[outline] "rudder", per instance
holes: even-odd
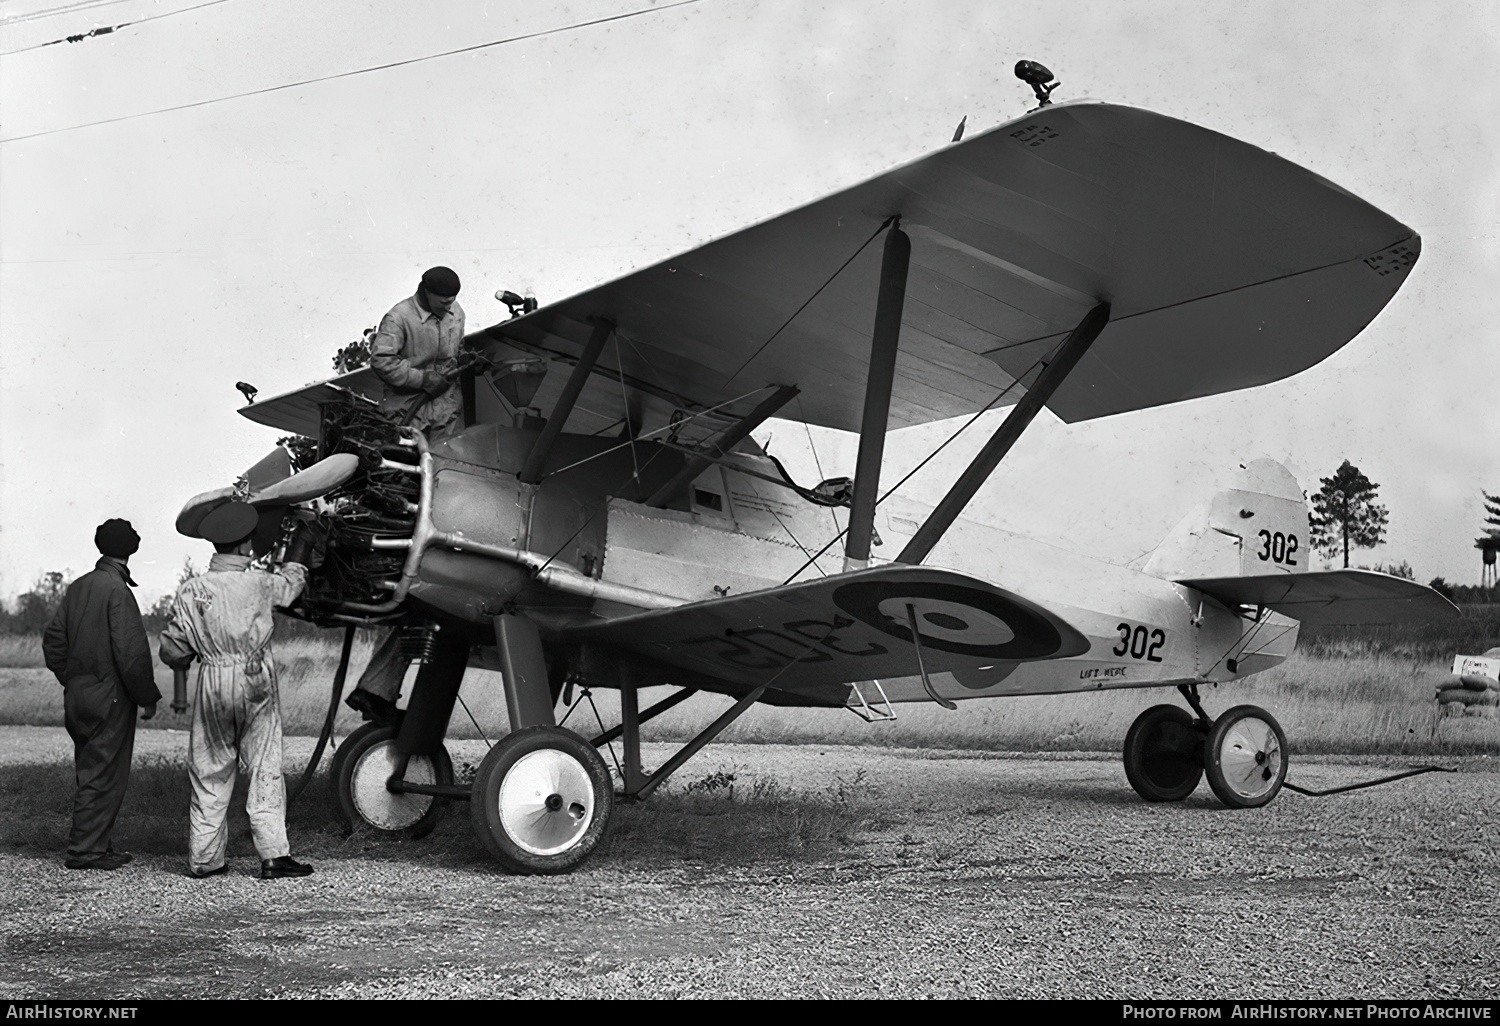
[[[1270,459],[1258,459],[1242,466],[1232,487],[1222,491],[1184,516],[1152,553],[1142,572],[1166,580],[1233,577],[1306,572],[1310,558],[1308,506],[1297,480],[1282,464]]]

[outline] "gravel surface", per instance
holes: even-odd
[[[563,878],[506,877],[482,853],[460,805],[427,840],[398,843],[341,834],[328,812],[326,784],[317,780],[289,816],[294,852],[317,863],[309,880],[260,882],[242,811],[232,821],[232,873],[200,882],[185,877],[186,737],[177,731],[143,733],[118,838],[137,858],[114,874],[63,869],[71,748],[60,728],[0,727],[1,997],[18,997],[915,996],[1182,998],[1496,998],[1500,993],[1496,956],[1500,777],[1489,758],[1451,762],[1462,770],[1317,800],[1285,792],[1266,810],[1228,812],[1203,788],[1181,805],[1146,805],[1132,794],[1117,760],[806,746],[712,746],[686,766],[673,789],[642,805],[618,807],[611,838],[579,872]],[[1293,761],[1292,781],[1321,789],[1389,773],[1390,759]],[[456,765],[477,762],[483,742],[454,744]],[[301,768],[311,741],[288,740],[288,769]],[[735,787],[684,789],[732,773]],[[669,750],[648,745],[648,767]]]

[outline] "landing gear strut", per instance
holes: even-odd
[[[1234,707],[1212,720],[1201,706],[1196,684],[1178,688],[1197,716],[1173,705],[1157,705],[1146,710],[1132,724],[1124,744],[1124,767],[1131,787],[1148,802],[1181,801],[1191,794],[1205,775],[1215,796],[1229,808],[1255,808],[1269,803],[1282,788],[1287,770],[1285,735],[1276,720],[1265,710],[1247,705]]]

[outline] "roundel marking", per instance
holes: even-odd
[[[1015,633],[1005,621],[990,611],[968,604],[945,599],[922,596],[896,596],[883,599],[877,604],[878,612],[909,631],[908,605],[915,611],[919,632],[925,644],[935,640],[949,641],[967,645],[1004,645],[1015,639]]]
[[[907,642],[912,641],[907,608],[910,604],[916,615],[922,647],[962,655],[1011,660],[1037,659],[1051,656],[1063,646],[1059,630],[1037,610],[1003,595],[949,582],[855,581],[838,588],[833,595],[834,603],[847,614],[888,635]]]

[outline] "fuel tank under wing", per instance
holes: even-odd
[[[1090,644],[1079,631],[1041,606],[975,578],[948,571],[915,566],[891,565],[564,629],[566,641],[603,643],[712,679],[750,687],[766,685],[786,692],[918,673],[918,662],[909,624],[912,612],[917,619],[923,661],[928,673],[988,669],[996,664],[1062,658],[1087,652]]]

